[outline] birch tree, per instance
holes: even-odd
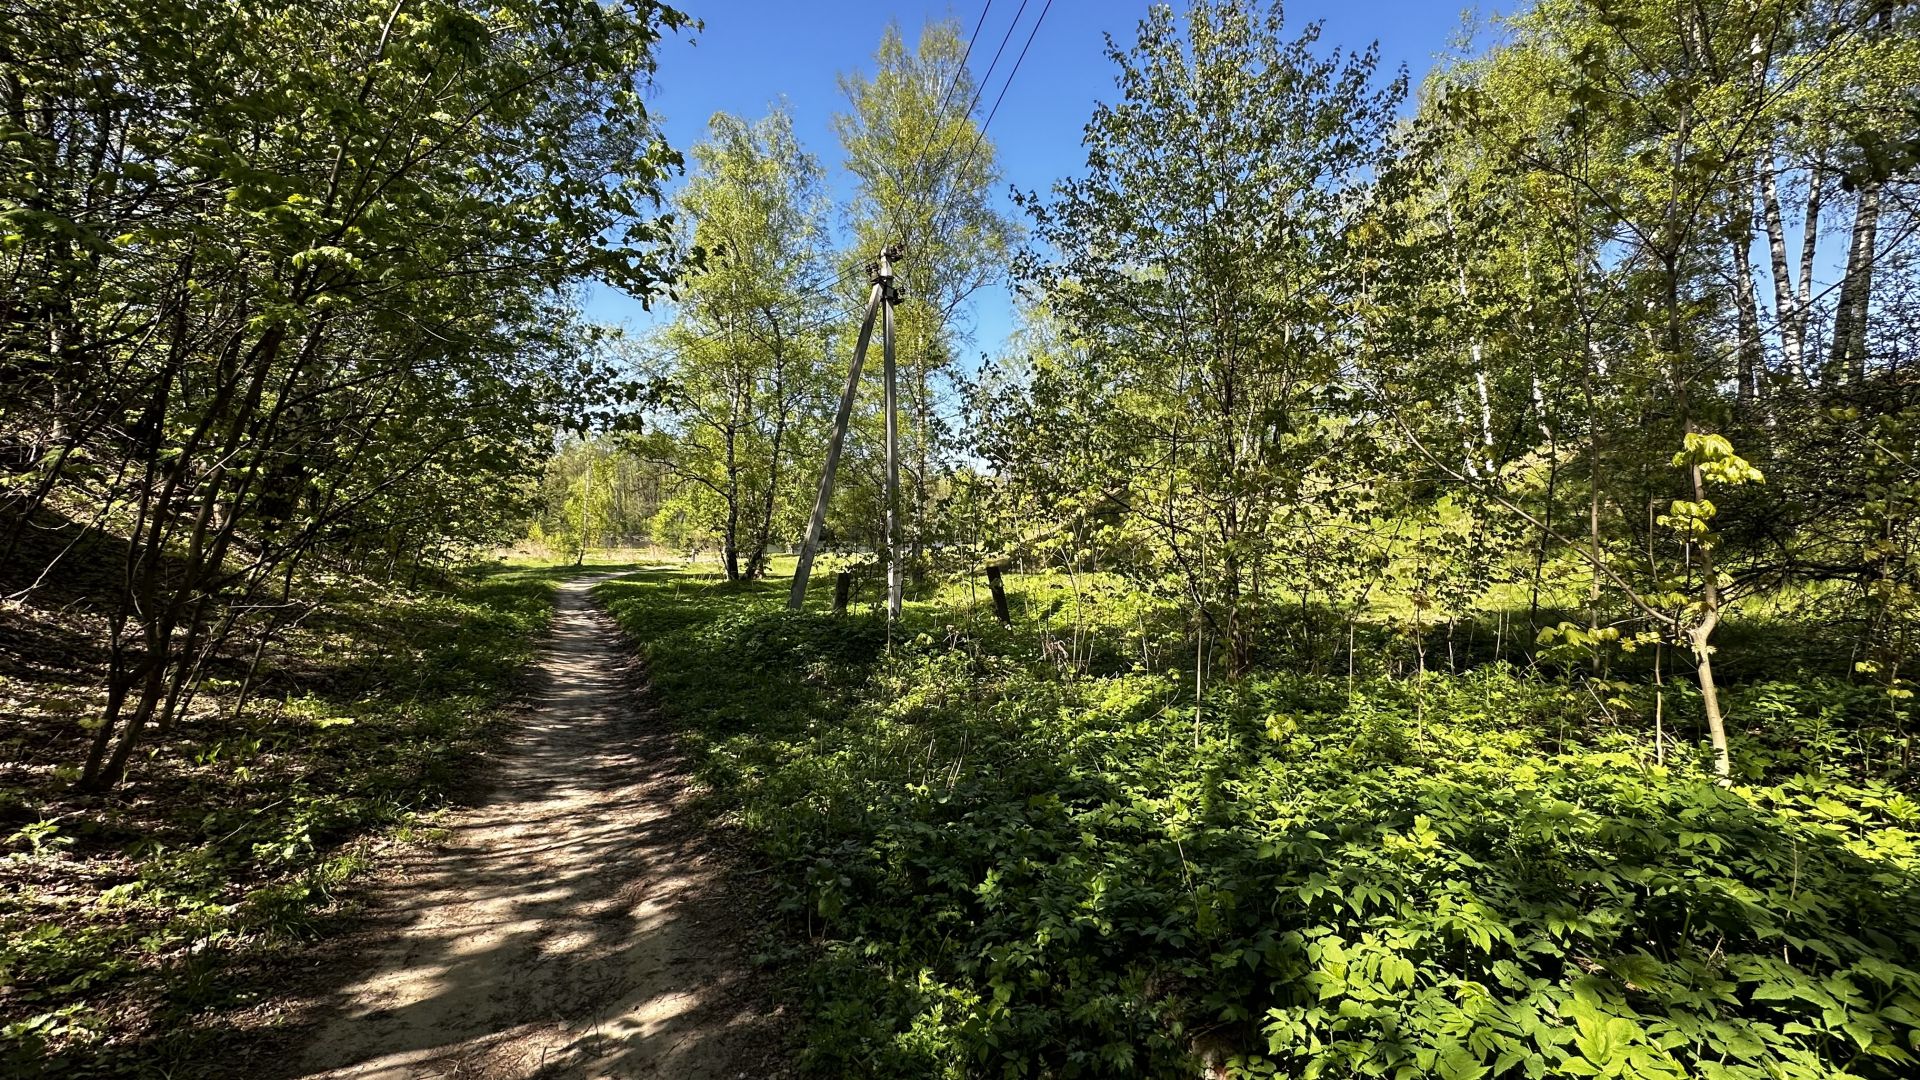
[[[1386,348],[1377,386],[1404,438],[1445,475],[1496,497],[1538,531],[1543,556],[1549,543],[1586,561],[1590,587],[1582,642],[1621,640],[1623,625],[1643,627],[1646,641],[1671,639],[1694,658],[1715,771],[1731,774],[1728,726],[1718,702],[1714,634],[1731,605],[1803,558],[1800,535],[1778,523],[1804,517],[1807,494],[1824,484],[1787,445],[1827,426],[1809,392],[1820,293],[1811,286],[1822,214],[1840,200],[1839,162],[1861,155],[1860,139],[1831,124],[1833,102],[1869,91],[1860,63],[1875,47],[1869,8],[1730,4],[1685,8],[1651,2],[1598,8],[1546,2],[1515,19],[1511,42],[1445,73],[1428,93],[1426,131],[1446,133],[1401,161],[1411,193],[1379,265],[1397,289],[1370,330]],[[1429,319],[1397,317],[1405,309],[1452,311],[1478,334],[1505,327],[1491,360],[1501,399],[1490,412],[1515,418],[1488,469],[1449,449],[1484,437],[1486,419],[1432,406],[1439,400],[1470,401],[1484,390],[1485,367],[1463,372]],[[1490,276],[1518,261],[1524,268],[1518,306],[1469,298],[1456,264]],[[1803,199],[1796,256],[1780,178],[1792,172]],[[1748,256],[1757,232],[1764,243],[1772,303],[1763,303]],[[1584,516],[1570,514],[1567,466],[1580,466]],[[1854,232],[1871,234],[1873,202],[1861,193]],[[1857,384],[1865,372],[1856,366],[1824,385]],[[1834,332],[1845,335],[1843,300]],[[1575,637],[1567,623],[1546,633]]]
[[[1000,176],[994,144],[983,133],[984,116],[968,111],[984,94],[966,63],[966,42],[956,21],[928,23],[911,49],[896,24],[888,26],[876,51],[872,75],[849,74],[839,80],[849,108],[833,118],[846,165],[857,181],[849,214],[853,244],[843,262],[854,271],[890,244],[902,244],[902,256],[893,264],[901,299],[895,312],[902,401],[901,456],[910,489],[903,522],[913,573],[924,572],[922,553],[932,531],[938,477],[953,447],[951,377],[970,338],[966,303],[981,290],[1002,280],[1018,228],[992,201]],[[865,297],[867,280],[851,272],[849,291]],[[861,473],[861,455],[855,454],[854,474]]]
[[[824,349],[834,308],[820,288],[830,274],[831,261],[822,168],[795,138],[791,118],[784,107],[751,124],[722,112],[711,119],[709,139],[693,150],[696,172],[675,202],[686,219],[686,241],[706,257],[706,270],[684,283],[675,319],[659,340],[667,354],[657,371],[663,427],[638,443],[644,455],[668,468],[692,511],[718,538],[728,579],[755,579],[765,574],[775,542],[792,534],[797,504],[813,462],[815,422],[831,390]]]

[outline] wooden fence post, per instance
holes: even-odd
[[[1010,625],[1010,610],[1004,587],[1002,573],[1002,564],[998,561],[987,563],[986,574],[996,617],[1003,625]]]

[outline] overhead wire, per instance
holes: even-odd
[[[923,163],[933,148],[932,142],[951,117],[947,114],[954,93],[967,69],[972,53],[992,7],[992,0],[986,1],[965,46],[961,59],[950,75],[933,111],[934,121],[925,144],[917,155]],[[859,271],[871,267],[856,260],[826,286],[827,290],[835,289]],[[1016,12],[1014,21],[988,69],[989,76],[1025,8],[1027,0],[1022,0],[1021,7]],[[980,95],[977,90],[964,115],[970,115]],[[858,317],[858,305],[847,308],[846,314]],[[837,314],[824,321],[837,318]],[[810,297],[803,295],[801,301]]]
[[[969,38],[960,62],[951,75],[936,107],[936,130],[946,122],[945,114],[992,7],[993,0],[987,0]],[[825,283],[804,287],[800,294],[780,306],[784,310],[798,309],[814,299],[830,295],[864,269],[866,265],[855,261]],[[802,333],[825,326],[845,314],[859,317],[856,307],[842,312],[838,311],[795,328],[795,332]],[[725,335],[727,330],[717,328],[691,340],[688,345],[704,344]],[[1015,27],[1027,3],[1023,0],[1020,10],[1015,13]],[[1014,27],[1010,26],[1001,44],[1002,52]],[[969,115],[979,100],[977,91],[968,108]],[[924,159],[931,145],[922,148],[920,156]],[[996,51],[994,65],[998,62],[1000,52]]]
[[[975,141],[960,171],[964,173],[980,149],[987,130],[993,121],[1031,47],[1039,29],[1050,10],[1053,0],[1046,0],[1013,66],[985,120],[977,130]]]
[[[967,71],[967,65],[992,6],[992,0],[986,1],[959,62],[951,75],[934,111],[935,121],[918,155],[923,162],[935,148],[933,144],[940,131],[952,117],[948,113],[948,107],[961,78]],[[986,130],[1004,98],[1051,6],[1052,0],[1046,0],[993,105],[986,123],[976,130],[975,137],[962,171],[978,153]],[[1012,36],[1018,27],[1030,0],[1022,0],[987,68],[961,116],[968,117],[975,111]],[[865,264],[854,263],[828,287],[837,287]],[[814,325],[823,325],[838,318],[837,312]],[[850,308],[846,314],[856,314],[856,310]],[[906,241],[903,228],[902,245]]]
[[[969,40],[959,64],[949,78],[947,86],[935,110],[936,116],[944,114],[961,76],[966,72],[973,48],[992,6],[992,0],[987,0]],[[1019,15],[1016,11],[1016,23]]]
[[[964,177],[983,145],[986,134],[1021,67],[1050,10],[1053,0],[1046,0],[1034,22],[985,119],[975,130],[975,137],[965,158],[955,173],[956,177]],[[1024,0],[987,69],[964,115],[971,116],[991,81],[992,73],[1019,23],[1027,4]],[[942,207],[937,203],[931,208],[930,219]]]
[[[1045,1],[983,122],[975,131],[975,137],[961,166],[961,174],[970,167],[984,143],[984,139],[1050,10],[1053,0]],[[964,74],[992,6],[992,0],[987,0],[969,38],[960,62],[953,71],[935,109],[935,123],[918,155],[923,162],[934,150],[933,141],[951,117],[947,113],[954,92]],[[961,116],[971,116],[977,108],[1030,2],[1022,1]],[[807,287],[800,295],[781,305],[784,310],[795,309],[816,298],[829,295],[866,267],[856,261],[826,283]],[[801,324],[792,330],[797,334],[823,328],[846,315],[857,315],[857,309],[850,308],[845,311],[836,311]],[[728,332],[723,329],[716,329],[687,343],[691,345],[712,341]],[[903,247],[909,237],[904,227],[900,232]]]
[[[1053,0],[1045,1],[997,95],[986,119],[975,129],[975,137],[959,171],[962,175],[977,156],[990,126],[1006,96],[1050,10]],[[1023,0],[962,116],[971,116],[991,81],[992,74],[1018,26],[1029,1]],[[960,77],[965,71],[979,33],[991,8],[992,0],[988,0],[970,38],[960,64],[951,76],[936,113],[943,114]],[[839,319],[842,314],[858,318],[860,313],[856,305],[843,312],[836,312],[796,328],[797,333],[820,328]],[[933,150],[932,140],[948,118],[941,116],[920,153],[922,160]],[[827,287],[836,287],[868,264],[854,263]],[[908,238],[903,228],[900,243],[904,247]]]
[[[967,119],[972,117],[1013,35],[1018,28],[1030,0],[1021,0],[1020,6],[1016,10],[986,70],[981,76],[961,116]],[[945,97],[949,96],[960,75],[965,71],[965,58],[956,70],[940,108],[936,110],[936,121],[920,154],[923,163],[934,148],[933,143],[947,123],[947,117],[938,115],[945,112]],[[897,243],[904,251],[910,239],[906,223],[899,223]],[[935,216],[940,208],[936,201],[929,209],[929,219]],[[970,57],[972,46],[971,41],[966,55]],[[987,12],[983,8],[982,23]],[[1003,85],[1002,96],[1006,92]]]
[[[990,81],[1007,46],[1018,27],[1030,0],[1022,0],[999,45],[986,70],[982,75],[963,115],[971,118],[979,103],[981,97]]]

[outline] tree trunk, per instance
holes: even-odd
[[[1701,693],[1703,710],[1714,755],[1714,772],[1723,785],[1731,784],[1730,750],[1711,660],[1711,636],[1718,621],[1718,613],[1714,612],[1687,633],[1695,660],[1698,682]],[[1703,550],[1704,570],[1710,573],[1711,559]]]
[[[740,552],[740,493],[739,470],[736,458],[736,430],[731,426],[727,429],[725,466],[727,477],[727,489],[725,495],[727,506],[722,541],[723,562],[727,580],[733,582],[741,581]]]
[[[153,661],[144,656],[140,663],[130,670],[120,669],[124,656],[124,647],[115,647],[108,680],[106,705],[102,721],[94,732],[78,783],[79,787],[86,790],[100,790],[107,786],[101,780],[107,753],[117,726],[117,718],[124,706],[125,699],[134,684],[144,677],[147,665]]]
[[[586,470],[583,474],[580,497],[580,517],[578,527],[578,548],[575,565],[576,569],[582,566],[589,541],[591,484],[591,458],[589,453]]]
[[[780,333],[777,318],[774,322],[774,341],[775,371],[772,389],[777,411],[769,449],[769,472],[757,522],[753,549],[748,559],[745,573],[749,579],[758,579],[766,573],[769,561],[769,550],[780,478],[784,438],[789,419],[788,399],[786,394],[784,340]]]
[[[1809,336],[1812,305],[1812,280],[1824,194],[1823,177],[1817,160],[1808,170],[1808,194],[1802,221],[1802,239],[1799,267],[1798,293],[1796,302],[1794,334],[1803,357],[1810,351]]]
[[[1739,229],[1733,245],[1732,258],[1735,288],[1736,310],[1737,402],[1743,410],[1750,408],[1760,397],[1760,385],[1764,364],[1764,353],[1760,338],[1757,301],[1751,264],[1746,247],[1750,239],[1750,221],[1748,227]]]
[[[165,693],[165,673],[168,665],[163,661],[150,666],[142,688],[140,701],[124,726],[113,754],[102,773],[95,780],[102,788],[109,788],[117,784],[124,778],[133,751],[137,746],[146,726],[153,716]]]
[[[1866,375],[1868,318],[1879,209],[1879,183],[1874,183],[1861,188],[1834,327],[1830,367],[1834,380],[1859,382]]]
[[[1761,162],[1761,195],[1770,256],[1775,302],[1775,316],[1787,369],[1797,376],[1805,376],[1800,340],[1794,331],[1799,322],[1774,171],[1772,162]]]

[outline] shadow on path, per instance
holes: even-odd
[[[674,810],[684,793],[685,767],[667,734],[634,710],[624,649],[611,620],[588,604],[587,589],[599,578],[578,578],[561,584],[551,646],[542,664],[547,683],[487,799],[451,819],[448,843],[372,899],[371,952],[300,1061],[286,1062],[290,1075],[316,1078],[705,1077],[765,1076],[777,1057],[777,1035],[758,1009],[719,886],[720,867]]]

